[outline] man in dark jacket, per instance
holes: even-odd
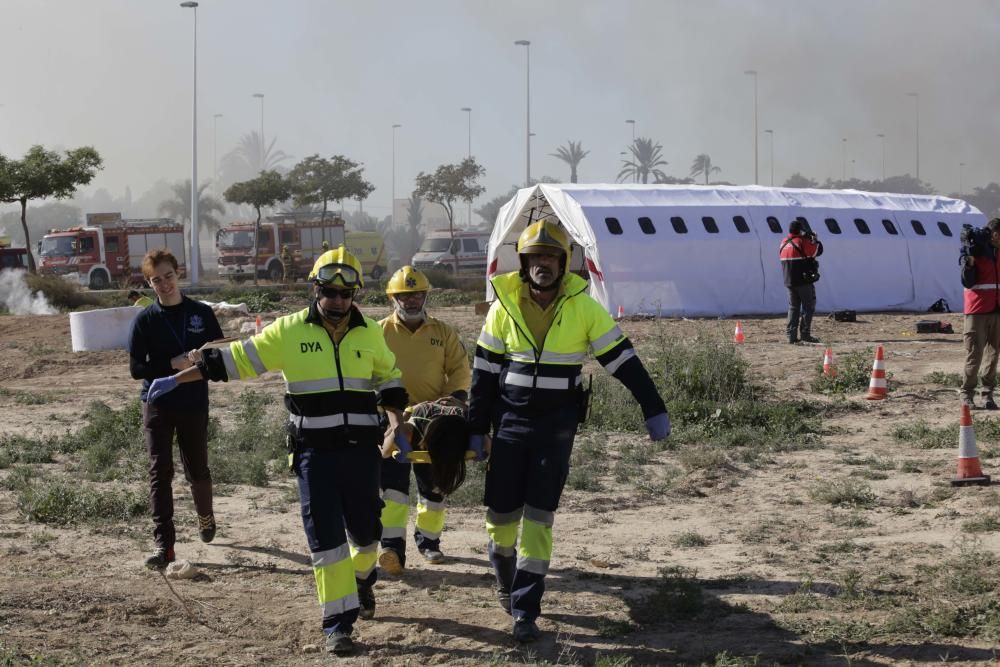
[[[823,246],[814,233],[807,230],[803,220],[795,219],[789,225],[789,234],[782,242],[778,251],[783,271],[784,283],[789,293],[789,306],[786,327],[788,343],[806,342],[815,343],[821,342],[811,335],[811,326],[816,304],[815,282],[818,278],[816,258],[823,253]]]
[[[178,263],[168,249],[148,252],[143,261],[143,273],[158,298],[135,318],[129,335],[128,348],[132,378],[143,380],[141,394],[145,443],[149,454],[150,497],[154,531],[154,552],[144,561],[147,567],[161,569],[175,560],[172,482],[173,474],[172,445],[175,431],[186,479],[190,483],[202,541],[211,542],[216,532],[211,477],[208,465],[207,434],[209,410],[207,381],[188,385],[153,405],[147,402],[147,392],[152,381],[192,366],[187,353],[224,336],[211,307],[183,296],[178,285]]]
[[[964,339],[966,358],[962,388],[962,402],[974,408],[974,396],[984,351],[986,352],[986,368],[981,377],[985,398],[984,408],[991,410],[998,409],[993,394],[996,383],[996,373],[1000,343],[1000,252],[1000,218],[993,218],[986,226],[991,241],[973,255],[963,246],[961,258],[961,281],[964,288]]]

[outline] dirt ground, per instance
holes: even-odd
[[[973,639],[927,637],[858,645],[850,636],[834,638],[789,630],[787,601],[811,581],[813,590],[832,594],[847,567],[867,577],[886,571],[905,573],[955,555],[963,524],[997,503],[995,488],[969,487],[935,503],[893,503],[896,497],[925,498],[948,483],[955,470],[955,449],[917,449],[895,441],[892,430],[920,418],[937,427],[958,421],[957,393],[923,381],[933,371],[960,373],[964,356],[960,335],[916,335],[914,324],[922,315],[863,314],[856,324],[819,319],[813,329],[824,345],[786,345],[781,318],[744,319],[745,353],[756,380],[780,397],[826,400],[809,391],[815,368],[829,343],[836,355],[882,343],[895,384],[889,400],[868,403],[858,395],[847,398],[861,407],[823,421],[822,447],[777,454],[764,466],[731,465],[714,475],[692,474],[684,494],[649,495],[605,489],[594,493],[567,489],[554,528],[555,551],[540,623],[545,638],[528,649],[513,645],[509,619],[496,604],[485,549],[484,512],[477,508],[450,509],[442,546],[449,559],[441,566],[424,565],[411,544],[409,568],[401,578],[383,577],[377,587],[378,617],[355,627],[361,655],[338,661],[323,654],[312,576],[291,479],[280,479],[266,488],[234,487],[216,499],[219,535],[209,546],[198,542],[189,494],[175,479],[179,558],[190,560],[204,573],[195,580],[171,581],[140,566],[150,544],[148,520],[123,530],[60,529],[28,523],[16,508],[12,491],[0,490],[0,656],[39,655],[56,663],[218,665],[338,663],[384,665],[541,663],[616,664],[723,664],[717,656],[758,656],[761,664],[852,665],[997,664],[997,646]],[[60,433],[76,428],[87,403],[98,399],[118,408],[137,394],[124,352],[71,353],[69,316],[0,316],[0,390],[0,434]],[[631,622],[633,607],[668,565],[694,568],[708,598],[740,611],[692,621]],[[885,478],[868,482],[880,500],[860,527],[831,520],[833,509],[808,497],[810,484],[851,474],[851,459],[868,457],[895,462]],[[733,335],[733,320],[623,321],[623,329],[639,343],[653,336]],[[435,309],[434,314],[458,326],[466,340],[474,340],[483,319],[468,306]],[[246,383],[212,385],[213,414],[223,415]],[[867,548],[829,560],[821,556],[845,541]],[[609,448],[644,441],[638,434],[606,434]],[[1000,531],[980,535],[982,550],[1000,553]],[[677,536],[694,531],[706,539],[697,549],[678,546]],[[13,390],[46,395],[47,402],[27,406],[14,398]],[[281,378],[268,376],[254,386],[281,395]],[[680,450],[656,453],[656,463],[677,464]],[[960,333],[962,315],[942,315]],[[241,320],[225,321],[227,335],[238,330]],[[366,307],[367,314],[380,317],[385,310]]]

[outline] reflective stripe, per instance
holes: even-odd
[[[374,391],[381,392],[390,389],[399,387],[400,389],[403,385],[399,379],[392,379],[376,386]]]
[[[424,537],[429,540],[436,540],[440,538],[442,531],[437,531],[417,525],[415,531]],[[443,522],[443,516],[442,518],[442,524]]]
[[[383,526],[382,537],[383,540],[387,539],[404,538],[406,529],[405,526],[401,527],[395,527]]]
[[[507,557],[512,557],[516,555],[516,546],[501,546],[491,541],[489,545],[490,549],[494,554]]]
[[[549,561],[546,560],[527,558],[523,556],[519,556],[517,560],[517,569],[523,571],[543,576],[547,574],[549,567]]]
[[[541,376],[534,378],[532,376],[516,373],[509,372],[505,377],[505,384],[531,388],[532,386],[541,389],[566,390],[571,387],[571,382],[569,378],[564,378]],[[535,381],[533,386],[533,380]]]
[[[323,618],[328,618],[359,607],[359,602],[357,593],[352,593],[340,599],[328,602],[322,603],[321,604]]]
[[[382,496],[383,500],[395,502],[399,504],[408,506],[409,500],[409,496],[406,494],[397,490],[391,489],[384,489]]]
[[[609,346],[623,336],[621,329],[616,325],[607,333],[590,343],[593,350],[599,350]]]
[[[363,554],[376,553],[378,548],[378,542],[373,542],[364,546],[360,546],[353,542],[349,533],[347,533],[347,544],[350,548],[352,558],[358,557],[356,555]]]
[[[539,361],[546,363],[571,364],[582,364],[586,358],[586,352],[574,353],[559,353],[547,351],[543,351]]]
[[[332,549],[311,553],[313,567],[320,567],[332,564],[345,559],[349,557],[349,551],[348,546],[346,543]]]
[[[237,380],[242,379],[232,355],[232,352],[230,348],[226,347],[221,349],[221,352],[228,379],[233,380]]]
[[[547,527],[552,527],[554,523],[554,512],[539,509],[529,506],[524,506],[524,518],[526,519]]]
[[[344,425],[344,414],[338,414],[314,417],[310,417],[294,415],[290,415],[290,422],[301,428],[314,429],[332,428]],[[379,426],[379,417],[374,414],[367,414],[347,413],[347,425],[356,426]]]
[[[622,364],[636,356],[634,349],[628,348],[623,351],[618,357],[604,365],[605,368],[609,373],[614,374]]]
[[[445,503],[432,501],[422,496],[418,496],[418,505],[423,505],[426,509],[430,511],[439,512],[444,511],[445,507]]]
[[[512,352],[505,355],[509,359],[515,361],[527,363],[535,363],[535,357],[533,353],[519,352]]]
[[[343,377],[344,388],[347,389],[368,391],[372,389],[372,381],[364,378],[355,378]]]
[[[312,380],[307,380],[287,382],[286,386],[288,393],[306,393],[326,391],[336,391],[341,389],[340,384],[340,378],[334,377]],[[370,380],[357,378],[349,378],[345,377],[343,380],[344,389],[367,390],[371,390],[371,384]]]
[[[473,362],[473,369],[489,372],[495,374],[500,374],[503,365],[496,363],[492,363],[481,357],[475,356]]]
[[[519,522],[523,513],[523,508],[520,508],[511,512],[505,513],[497,513],[489,507],[487,513],[487,523],[493,525],[500,525],[511,524]]]
[[[260,358],[253,339],[248,339],[241,342],[244,352],[247,356],[256,374],[261,375],[267,372],[267,370]]]
[[[501,339],[497,338],[484,330],[482,330],[477,341],[487,347],[502,351],[505,350],[505,344]]]
[[[996,290],[1000,289],[1000,287],[996,284],[976,284],[971,287],[966,289],[975,290]]]

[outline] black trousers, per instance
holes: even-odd
[[[787,287],[789,303],[786,326],[786,333],[790,341],[811,335],[811,324],[815,311],[816,301],[815,283]]]
[[[174,474],[173,457],[173,440],[176,433],[179,452],[186,480],[190,485],[195,507],[198,514],[204,516],[213,512],[212,480],[208,462],[207,442],[208,408],[198,411],[164,408],[144,402],[143,407],[144,438],[149,457],[150,501],[154,528],[153,533],[156,547],[172,548],[176,540],[173,518],[174,511],[173,504],[172,482]]]

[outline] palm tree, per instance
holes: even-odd
[[[721,168],[713,165],[709,154],[699,154],[693,161],[690,172],[691,177],[700,174],[704,174],[705,184],[708,185],[709,175],[714,172],[716,173],[721,171]]]
[[[570,183],[577,183],[577,170],[578,164],[591,152],[582,150],[582,142],[578,142],[568,141],[567,147],[562,146],[558,147],[556,153],[549,154],[565,162],[570,166],[571,172]]]
[[[643,183],[647,183],[651,174],[656,182],[667,178],[665,173],[657,167],[668,164],[668,162],[662,159],[662,146],[651,139],[639,137],[628,147],[632,155],[632,160],[623,160],[624,165],[617,178],[618,182],[623,182],[627,180],[639,180]]]
[[[172,184],[170,188],[174,197],[160,202],[157,208],[159,213],[181,221],[184,226],[187,243],[186,247],[190,248],[191,181],[189,178],[183,182]],[[205,182],[198,186],[198,202],[200,230],[214,233],[221,228],[221,220],[213,214],[225,214],[225,207],[221,201],[210,195],[203,194],[211,183]]]
[[[262,171],[276,170],[279,165],[293,157],[280,150],[275,150],[276,136],[266,147],[262,146],[260,135],[255,130],[241,137],[236,148],[223,156],[220,170],[225,176],[220,179],[223,183],[229,183],[248,180],[254,178]]]

